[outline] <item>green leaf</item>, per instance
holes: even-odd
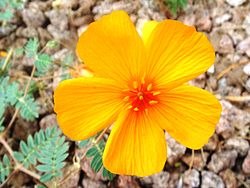
[[[41,176],[40,180],[41,182],[45,182],[50,181],[53,177],[53,175],[49,173],[50,174],[45,174]]]
[[[89,157],[94,156],[98,151],[96,147],[93,147],[91,148],[87,151],[86,156]]]
[[[102,157],[102,156],[97,153],[93,158],[91,163],[91,167],[94,171],[95,173],[99,172],[102,166],[103,166]]]
[[[53,49],[54,48],[58,47],[59,44],[58,43],[56,40],[51,40],[47,42],[46,47]]]
[[[33,58],[37,56],[37,52],[39,47],[39,42],[37,38],[33,38],[35,39],[30,39],[27,43],[25,47],[25,51],[26,57],[31,58]]]
[[[37,103],[35,102],[33,97],[31,95],[27,95],[24,99],[24,97],[19,98],[17,103],[15,107],[20,110],[20,114],[24,119],[29,120],[33,120],[38,117],[38,112],[39,108]]]
[[[34,63],[39,73],[42,74],[48,72],[48,71],[51,67],[52,60],[51,56],[50,56],[46,54],[39,54],[36,59],[35,63]]]
[[[79,147],[82,148],[86,146],[89,142],[89,139],[85,140],[79,142]]]

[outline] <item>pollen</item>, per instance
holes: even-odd
[[[122,90],[123,94],[123,98],[122,98],[124,102],[128,103],[128,109],[131,109],[136,112],[145,111],[146,114],[148,114],[148,109],[153,107],[159,103],[159,99],[158,95],[160,94],[160,91],[155,88],[154,84],[151,82],[145,82],[145,78],[143,78],[142,77],[141,82],[134,81],[130,82],[132,83],[127,85],[131,86],[127,89],[124,89]]]

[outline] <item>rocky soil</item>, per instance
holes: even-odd
[[[140,32],[144,23],[149,20],[161,21],[167,18],[177,19],[188,25],[196,26],[197,30],[205,33],[213,44],[216,52],[216,62],[209,70],[189,83],[214,93],[220,100],[223,107],[223,112],[215,133],[203,150],[203,154],[199,151],[195,151],[193,169],[188,169],[191,161],[191,151],[178,143],[166,133],[166,139],[168,143],[168,160],[164,169],[161,173],[149,177],[141,178],[122,176],[118,176],[111,182],[102,179],[101,175],[93,173],[88,160],[82,161],[80,170],[61,187],[68,188],[73,187],[102,188],[110,187],[131,188],[145,187],[150,188],[187,188],[191,187],[212,188],[234,188],[239,187],[250,188],[250,102],[249,98],[250,94],[250,0],[190,0],[187,8],[175,17],[171,15],[161,1],[153,0],[126,0],[122,1],[108,0],[99,1],[95,0],[63,0],[59,1],[45,0],[33,0],[26,3],[24,9],[16,13],[16,17],[12,22],[12,26],[0,30],[0,49],[4,49],[8,46],[22,46],[29,38],[38,37],[43,44],[50,39],[57,39],[64,45],[56,55],[60,58],[70,50],[74,50],[78,35],[86,29],[89,23],[114,10],[121,9],[127,11],[133,21]],[[44,115],[39,122],[25,122],[18,120],[14,129],[15,138],[25,139],[29,133],[34,133],[37,129],[53,125],[57,121],[52,110],[42,109]],[[33,187],[29,185],[30,178],[20,173],[11,184],[12,187]],[[58,81],[54,80],[51,84],[56,85]],[[24,66],[30,66],[27,61]]]

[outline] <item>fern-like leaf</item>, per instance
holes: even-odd
[[[39,42],[37,38],[33,38],[35,39],[29,39],[29,40],[26,45],[25,48],[25,53],[26,57],[31,58],[33,58],[37,56],[37,52],[39,47]]]
[[[15,107],[20,110],[20,114],[23,118],[27,120],[31,120],[31,121],[38,117],[39,115],[38,113],[39,107],[35,100],[34,100],[33,96],[29,95],[27,95],[27,96],[19,98],[18,99],[17,103],[16,103]]]
[[[46,73],[50,68],[51,66],[52,60],[51,56],[50,56],[46,54],[41,54],[37,55],[37,57],[35,63],[34,63],[37,69],[40,74]]]
[[[4,182],[7,176],[10,174],[11,170],[11,164],[9,158],[8,159],[7,155],[4,155],[2,163],[0,160],[0,182]]]

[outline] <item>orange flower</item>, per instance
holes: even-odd
[[[61,82],[55,92],[55,109],[60,127],[67,136],[74,140],[85,140],[115,122],[104,151],[103,160],[104,166],[110,171],[117,174],[144,176],[159,172],[163,169],[167,157],[166,148],[166,142],[163,129],[180,143],[191,149],[199,149],[208,142],[209,137],[213,134],[221,112],[221,105],[215,97],[207,91],[185,84],[190,80],[204,72],[214,63],[215,55],[213,48],[204,34],[197,32],[194,27],[187,26],[178,21],[168,20],[159,23],[155,22],[150,22],[145,25],[142,39],[138,34],[128,15],[122,11],[117,11],[102,17],[100,20],[90,24],[89,28],[81,35],[77,45],[77,54],[94,73],[94,78],[78,78]]]

